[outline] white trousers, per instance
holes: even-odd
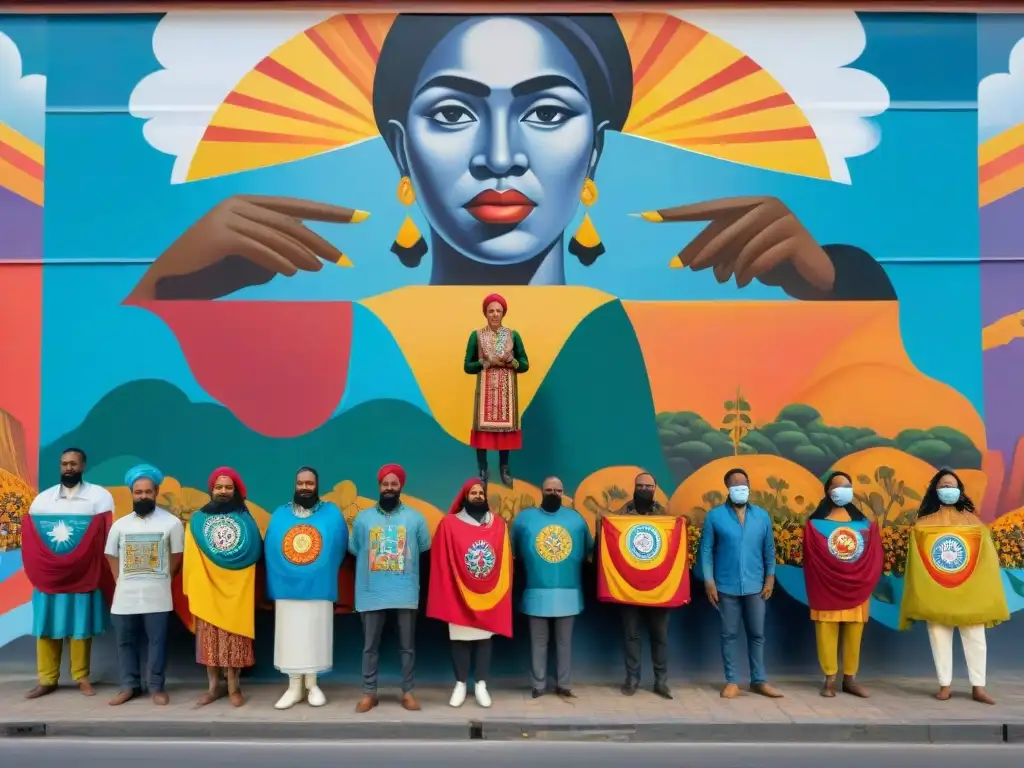
[[[963,648],[970,683],[974,687],[984,687],[986,682],[987,646],[984,625],[961,626],[960,628],[928,622],[927,629],[938,681],[941,687],[951,686],[953,677],[953,646],[954,630],[958,628]]]

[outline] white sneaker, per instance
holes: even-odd
[[[457,682],[455,686],[449,702],[449,706],[456,708],[461,707],[465,702],[467,695],[467,688],[466,683],[461,682]]]
[[[284,710],[292,707],[303,699],[303,694],[302,681],[301,677],[291,677],[289,681],[289,687],[275,705],[275,709]]]
[[[317,677],[315,674],[305,675],[304,681],[307,691],[307,701],[310,706],[317,707],[324,706],[327,702],[326,697],[317,684]]]
[[[487,690],[486,683],[484,682],[477,682],[475,685],[474,694],[477,704],[484,708],[490,708],[492,705],[492,700]]]

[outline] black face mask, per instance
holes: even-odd
[[[136,500],[133,500],[133,510],[135,514],[141,517],[147,516],[155,510],[156,506],[156,501],[153,499],[140,499]]]
[[[311,509],[319,500],[318,494],[314,491],[302,490],[304,491],[296,491],[293,497],[294,503],[306,509]]]
[[[472,518],[478,522],[481,522],[487,514],[489,510],[489,505],[485,502],[471,502],[467,500],[463,503],[463,508]]]
[[[635,507],[639,509],[648,510],[653,507],[654,495],[654,491],[642,490],[635,490],[633,498]]]
[[[61,475],[61,484],[67,488],[72,488],[80,484],[82,477],[82,472],[68,472]]]
[[[562,498],[561,494],[544,494],[541,503],[541,508],[545,511],[550,512],[554,512],[561,508],[562,504]]]
[[[398,492],[388,491],[390,492],[382,492],[379,497],[378,505],[385,511],[390,512],[397,508],[399,503],[400,495]]]

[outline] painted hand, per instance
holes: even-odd
[[[324,260],[344,267],[352,264],[342,252],[304,225],[303,220],[337,223],[359,223],[370,215],[366,212],[327,204],[290,198],[249,195],[229,197],[209,211],[179,237],[149,268],[128,299],[141,300],[168,299],[212,299],[227,295],[246,287],[264,284],[279,274],[289,277],[300,271],[316,272],[322,269]]]
[[[712,268],[718,282],[724,283],[734,276],[738,287],[744,287],[754,280],[787,290],[796,288],[796,282],[823,294],[831,293],[835,280],[835,269],[828,255],[783,202],[773,197],[741,197],[722,199],[641,213],[640,217],[652,222],[711,222],[669,264],[674,267],[687,267],[696,271]]]

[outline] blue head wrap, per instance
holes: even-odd
[[[159,487],[164,478],[163,473],[157,468],[149,464],[140,464],[129,469],[125,476],[125,483],[130,491],[137,480],[145,478],[151,480],[155,486]]]

